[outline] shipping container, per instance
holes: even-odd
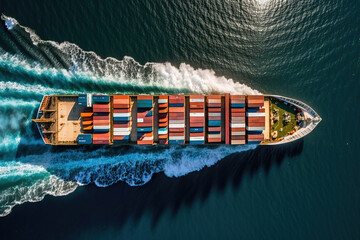
[[[109,103],[110,99],[108,95],[93,95],[93,102],[96,103]]]
[[[79,134],[77,140],[78,144],[92,144],[92,134]]]

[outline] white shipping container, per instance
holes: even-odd
[[[169,136],[169,140],[184,140],[185,138],[185,136]]]
[[[208,134],[208,138],[221,138],[221,134]]]
[[[169,128],[184,128],[185,126],[185,124],[169,124]]]
[[[144,119],[142,118],[137,118],[137,122],[140,123],[144,122]]]
[[[244,128],[245,127],[245,123],[231,123],[231,128]]]
[[[258,131],[265,130],[265,127],[248,127],[247,125],[246,129],[249,131]]]
[[[246,116],[251,117],[265,117],[265,112],[258,112],[254,113],[250,112],[248,112],[247,111]]]
[[[209,112],[208,115],[210,117],[221,117],[221,112]]]
[[[131,113],[130,112],[128,113],[113,113],[113,117],[130,117]]]
[[[190,137],[190,141],[201,141],[202,140],[203,141],[204,140],[204,136],[200,137]]]
[[[190,98],[190,102],[204,102],[204,98],[201,99],[197,98]]]
[[[94,125],[93,128],[96,129],[110,129],[110,126],[108,125]]]
[[[190,113],[190,117],[204,117],[204,113]]]
[[[167,103],[168,101],[168,99],[158,99],[158,103],[161,104]]]
[[[231,135],[236,136],[240,135],[241,136],[246,135],[245,132],[246,131],[238,131],[236,132],[231,132]]]
[[[126,131],[130,131],[130,127],[126,128],[113,128],[114,132],[121,132]]]
[[[116,131],[118,132],[114,132],[113,135],[116,136],[121,136],[130,135],[130,131],[122,131],[124,132]]]

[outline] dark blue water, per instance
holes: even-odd
[[[253,239],[359,239],[360,201],[359,125],[360,81],[360,1],[291,1],[285,2],[272,0],[175,2],[165,1],[110,1],[46,1],[26,2],[0,1],[0,12],[17,20],[18,25],[9,32],[1,20],[0,29],[0,210],[0,239]],[[313,132],[300,141],[279,147],[222,147],[108,148],[64,148],[44,146],[31,121],[44,94],[75,94],[82,92],[127,93],[230,93],[253,94],[258,92],[283,95],[304,101],[315,109],[323,120]]]

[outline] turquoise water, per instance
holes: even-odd
[[[359,187],[360,183],[358,153],[360,132],[358,127],[360,94],[360,18],[358,1],[319,1],[287,2],[267,0],[247,1],[204,1],[196,3],[159,1],[146,3],[139,1],[108,1],[101,2],[91,1],[36,1],[38,3],[1,1],[1,12],[17,20],[18,24],[12,31],[7,30],[2,20],[0,28],[0,214],[1,239],[20,238],[67,239],[260,239],[359,239],[360,201]],[[43,145],[31,120],[44,94],[76,94],[81,92],[128,93],[222,93],[227,92],[245,94],[268,93],[283,95],[304,101],[315,109],[323,120],[311,134],[301,141],[280,147],[222,147],[108,148],[54,148]]]

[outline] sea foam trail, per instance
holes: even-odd
[[[0,163],[0,217],[9,214],[14,206],[22,203],[39,201],[47,195],[59,196],[69,194],[79,186],[93,183],[103,188],[122,180],[133,186],[142,185],[149,181],[154,173],[163,172],[170,177],[179,177],[194,171],[198,171],[207,166],[211,166],[229,154],[255,148],[255,146],[223,146],[213,147],[177,146],[153,147],[136,146],[124,148],[113,148],[106,146],[92,149],[86,148],[59,150],[42,144],[36,129],[32,128],[31,121],[44,94],[77,94],[83,92],[92,93],[147,94],[176,94],[193,93],[208,94],[212,93],[255,94],[259,92],[225,77],[216,76],[215,71],[204,69],[196,69],[183,62],[178,68],[168,63],[148,63],[143,66],[130,57],[119,60],[112,58],[101,59],[95,52],[84,51],[78,46],[69,42],[59,43],[43,40],[32,30],[19,24],[13,30],[1,32],[0,37],[10,48],[9,53],[0,46],[0,123],[0,155],[2,159]],[[46,53],[37,59],[35,53]],[[29,41],[25,36],[27,32]]]

